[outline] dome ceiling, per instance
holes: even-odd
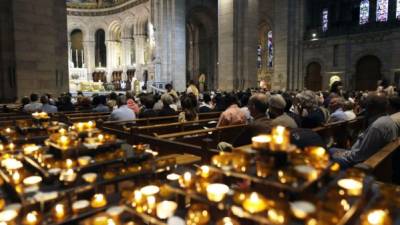
[[[66,0],[67,4],[68,7],[89,8],[100,8],[109,7],[123,3],[127,1],[128,0]]]

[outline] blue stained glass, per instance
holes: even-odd
[[[326,32],[328,29],[328,9],[324,9],[322,13],[322,28],[323,32]]]
[[[273,36],[272,31],[269,31],[268,34],[268,67],[272,68],[273,66],[273,53],[274,55],[273,50],[274,52],[273,45]]]
[[[359,23],[361,25],[365,24],[369,22],[369,9],[370,7],[369,0],[362,0],[360,4],[360,8]]]
[[[377,2],[376,19],[377,22],[386,22],[388,19],[388,0],[378,0]]]
[[[399,20],[400,20],[400,0],[397,0],[396,5],[396,19]]]

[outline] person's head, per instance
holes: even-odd
[[[388,100],[384,95],[380,95],[373,93],[374,94],[369,94],[366,98],[364,103],[365,109],[367,113],[367,117],[369,117],[369,118],[381,115],[385,113],[387,109],[388,104]]]
[[[165,89],[169,92],[173,89],[172,84],[169,83],[165,85]]]
[[[82,91],[78,91],[77,94],[79,96],[84,96]]]
[[[296,96],[299,106],[305,109],[310,110],[314,109],[318,105],[316,96],[314,92],[309,90],[307,90],[300,93]]]
[[[144,105],[146,109],[153,109],[155,103],[154,98],[155,97],[151,94],[146,94],[148,95],[143,96],[141,99],[142,104]]]
[[[267,95],[260,93],[256,93],[258,94],[255,94],[251,97],[250,98],[248,102],[248,108],[252,117],[254,117],[265,116],[268,108],[268,103],[269,99]]]
[[[275,94],[277,95],[272,95],[270,99],[269,100],[269,114],[271,118],[275,118],[281,116],[284,112],[286,105],[285,99],[279,94]]]
[[[40,101],[42,104],[48,104],[49,102],[49,100],[47,96],[46,95],[42,95],[44,96],[41,96]]]
[[[350,111],[354,110],[354,104],[353,103],[349,101],[345,101],[343,108],[345,111]]]
[[[208,104],[210,101],[211,103],[211,97],[208,93],[204,93],[203,96],[203,101]]]
[[[183,110],[191,110],[195,109],[197,105],[197,101],[195,95],[191,93],[190,93],[186,95],[183,95],[181,101],[181,105]]]
[[[38,101],[39,98],[38,94],[34,93],[33,92],[30,96],[30,98],[31,102],[35,102]]]
[[[117,100],[117,96],[118,97],[116,93],[115,92],[111,92],[113,93],[110,93],[109,98],[111,100]]]
[[[131,91],[127,91],[126,94],[126,98],[129,99],[134,99],[134,93]]]
[[[225,99],[226,106],[228,107],[235,104],[238,105],[238,99],[236,95],[232,93],[228,93],[230,94],[226,94]]]
[[[117,100],[117,104],[119,108],[120,107],[127,104],[127,100],[126,96],[122,95],[120,96],[118,96]]]
[[[337,109],[342,108],[343,108],[344,104],[344,99],[340,97],[334,97],[330,100],[329,105],[329,109],[331,112],[335,112]]]
[[[166,93],[161,96],[161,100],[163,104],[165,107],[170,105],[173,104],[173,97],[169,94]]]
[[[286,106],[284,110],[285,112],[289,112],[293,104],[293,97],[288,93],[286,92],[282,94],[282,96],[284,99],[286,103]]]
[[[94,96],[92,102],[93,105],[96,106],[100,104],[100,96]]]
[[[24,105],[26,105],[30,103],[30,98],[28,96],[24,96],[21,100],[21,104]]]
[[[387,88],[389,85],[389,81],[388,83],[387,79],[380,79],[382,80],[378,80],[378,86],[382,86],[383,88]]]
[[[340,94],[341,91],[343,87],[343,85],[341,81],[336,81],[331,85],[331,89],[330,92],[333,93],[331,92],[335,93]]]
[[[240,99],[241,105],[241,107],[243,107],[247,106],[250,98],[250,95],[248,94],[243,94]]]
[[[389,105],[390,107],[389,111],[392,115],[392,113],[396,113],[400,111],[400,97],[398,96],[391,96],[389,99]]]

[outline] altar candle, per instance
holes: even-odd
[[[268,149],[269,144],[271,141],[271,136],[269,135],[260,135],[252,138],[252,148],[256,149],[260,149],[264,150]]]
[[[97,208],[104,207],[107,203],[107,201],[103,194],[95,194],[92,199],[91,204],[91,205],[93,208]]]
[[[209,184],[207,187],[207,196],[209,200],[214,202],[218,202],[222,201],[225,197],[225,195],[229,192],[229,188],[227,185],[223,184],[213,183],[215,184]]]
[[[150,185],[146,186],[140,189],[140,192],[144,195],[149,196],[153,196],[158,193],[159,193],[160,189],[158,186],[153,185]]]
[[[285,221],[285,216],[283,212],[278,210],[273,209],[269,209],[271,210],[268,210],[268,219],[274,224],[283,224]]]
[[[101,134],[98,135],[98,140],[99,142],[103,142],[104,140],[104,136]]]
[[[62,220],[65,216],[66,212],[65,211],[65,206],[62,204],[57,204],[54,209],[54,217],[58,220]]]
[[[0,144],[0,151],[3,151],[4,149],[4,145],[2,144]]]
[[[61,135],[65,135],[66,134],[66,130],[63,128],[62,127],[59,131],[59,132]]]
[[[357,196],[361,195],[363,189],[363,185],[360,181],[353,179],[340,179],[338,182],[338,186],[346,190],[347,194],[351,196]]]
[[[142,204],[143,200],[143,195],[141,191],[135,190],[134,193],[134,200],[132,204],[134,206],[140,206]]]
[[[15,184],[19,184],[21,181],[21,177],[18,171],[15,171],[12,175],[12,179],[14,183]]]
[[[204,178],[208,178],[210,174],[210,170],[209,166],[205,165],[204,165],[200,167],[201,173],[200,171],[200,176]]]
[[[81,122],[80,121],[77,125],[77,128],[79,132],[83,131],[84,124]]]
[[[11,133],[11,129],[9,127],[5,129],[6,133],[10,134]]]
[[[9,150],[13,151],[15,147],[16,146],[12,143],[11,142],[8,146]]]
[[[30,212],[26,215],[25,220],[25,225],[35,225],[39,224],[39,222],[38,213],[35,211],[31,212]]]
[[[70,159],[66,159],[66,167],[67,169],[71,169],[73,166],[73,161]]]
[[[248,198],[244,200],[243,205],[244,209],[251,213],[256,213],[264,211],[267,207],[266,201],[262,198],[255,192],[252,192],[249,198]]]
[[[172,201],[163,201],[159,203],[158,203],[156,207],[156,213],[158,218],[162,219],[166,219],[174,215],[175,212],[177,208],[177,203]]]
[[[183,176],[182,185],[185,187],[190,187],[192,183],[192,176],[190,172],[185,172]]]
[[[89,129],[90,129],[94,128],[95,124],[93,121],[88,121],[88,123],[87,124]]]
[[[62,147],[66,147],[67,146],[69,141],[67,136],[62,135],[59,140],[60,144]]]
[[[384,225],[388,222],[386,222],[388,219],[388,215],[387,211],[380,209],[370,211],[367,215],[367,218],[366,225]]]

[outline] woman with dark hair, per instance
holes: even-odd
[[[190,94],[184,95],[182,97],[181,102],[182,112],[179,114],[178,119],[179,122],[193,121],[197,121],[198,120],[197,107],[197,100],[196,96],[192,93],[188,93]]]
[[[342,96],[343,83],[340,81],[335,81],[331,86],[330,90],[330,94],[335,94],[339,96]]]

